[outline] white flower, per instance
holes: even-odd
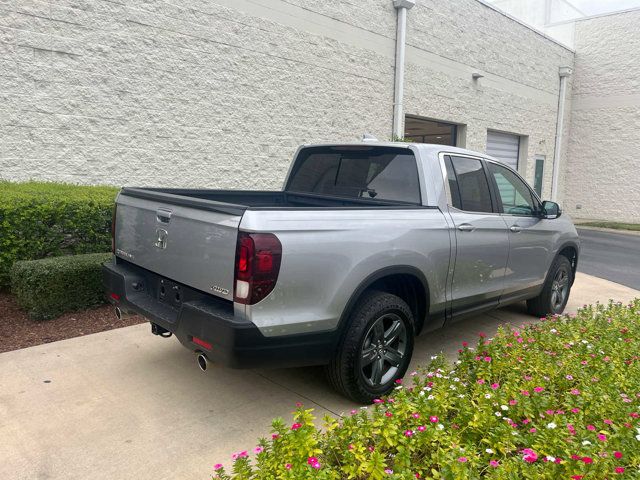
[[[403,386],[401,385],[399,385],[395,387],[395,390],[399,390],[403,388]]]
[[[461,360],[457,360],[455,363],[455,364],[459,365],[463,362]]]
[[[582,443],[583,446],[591,445],[591,442],[587,440],[584,440]]]
[[[554,429],[558,426],[553,422],[551,422],[547,424],[546,428],[549,429]]]
[[[584,344],[587,344],[588,342],[588,341],[583,339],[583,340],[580,341]]]
[[[552,456],[548,455],[547,454],[546,459],[547,461],[551,462],[555,462],[556,458]]]
[[[505,411],[509,410],[509,407],[506,405],[501,405],[500,409],[501,408],[504,412]]]
[[[454,385],[450,385],[450,389],[452,390],[456,390],[456,386]]]
[[[640,434],[639,434],[635,436],[636,440],[640,441]]]
[[[550,328],[550,332],[555,334],[556,332],[557,334],[557,330],[555,328],[552,328],[551,330]]]
[[[437,424],[436,428],[438,429],[436,430],[442,430],[444,429],[444,425],[440,424]]]
[[[453,379],[454,382],[458,382],[461,380],[457,377],[456,377],[454,378]]]
[[[433,389],[430,387],[426,386],[421,389],[424,391],[430,391]]]
[[[497,417],[502,417],[502,413],[497,411],[493,413],[495,414],[494,415]]]
[[[430,395],[426,398],[429,400],[433,400],[435,397],[432,395]]]
[[[512,431],[511,433],[513,436],[517,436],[520,434],[516,431]]]
[[[487,399],[491,398],[491,394],[488,393],[484,395],[486,399]]]
[[[466,396],[464,394],[460,394],[459,393],[458,398],[463,398]]]
[[[489,454],[493,454],[494,452],[491,448],[487,448],[486,450],[485,448],[485,452]]]
[[[431,360],[435,360],[439,357],[435,356],[431,356],[431,358],[430,356]]]
[[[425,394],[425,392],[424,391],[420,391],[419,394],[420,396],[424,396]]]

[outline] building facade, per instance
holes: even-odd
[[[385,140],[392,138],[396,52],[396,9],[392,0],[365,0],[358,2],[312,0],[186,0],[176,5],[145,0],[60,0],[55,3],[19,0],[0,3],[0,177],[15,180],[40,179],[83,183],[230,188],[280,188],[295,148],[302,143],[357,140],[365,131]],[[450,144],[491,153],[517,168],[544,198],[550,198],[555,157],[560,186],[553,195],[570,208],[577,202],[564,196],[567,172],[576,172],[566,154],[570,145],[574,76],[567,77],[564,99],[560,99],[560,69],[573,69],[575,52],[479,0],[422,0],[408,11],[404,84],[404,137],[419,141]],[[562,123],[558,114],[560,104],[565,104]],[[558,132],[563,140],[556,146]]]

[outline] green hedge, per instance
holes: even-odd
[[[40,182],[13,183],[0,180],[0,288],[8,286],[11,266],[18,260],[29,260],[70,254],[104,252],[110,250],[110,226],[114,201],[118,188],[106,186],[85,186]]]
[[[311,410],[298,405],[291,425],[280,419],[274,421],[271,438],[258,441],[258,446],[234,453],[232,466],[214,465],[214,479],[404,479],[570,479],[574,480],[638,478],[640,460],[640,299],[629,305],[614,304],[585,307],[577,315],[554,317],[524,328],[503,327],[491,340],[481,334],[476,345],[462,344],[458,360],[451,365],[439,356],[422,372],[399,384],[391,397],[376,401],[373,407],[355,409],[339,418],[326,417],[323,428],[316,427]]]
[[[16,262],[11,271],[11,278],[12,290],[16,297],[19,305],[28,312],[29,316],[35,320],[44,320],[56,317],[65,312],[84,309],[104,303],[105,297],[101,269],[102,264],[111,257],[110,253],[89,254],[54,257],[37,260]]]

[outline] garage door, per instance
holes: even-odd
[[[516,170],[518,169],[518,159],[520,136],[509,134],[491,131],[487,131],[487,145],[486,152],[487,154],[496,158]]]

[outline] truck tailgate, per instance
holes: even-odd
[[[239,224],[242,216],[240,212],[217,211],[213,208],[199,208],[186,205],[178,195],[173,203],[170,197],[164,194],[160,200],[129,195],[124,192],[118,196],[115,229],[115,252],[117,256],[169,279],[229,300],[233,300],[234,262]]]

